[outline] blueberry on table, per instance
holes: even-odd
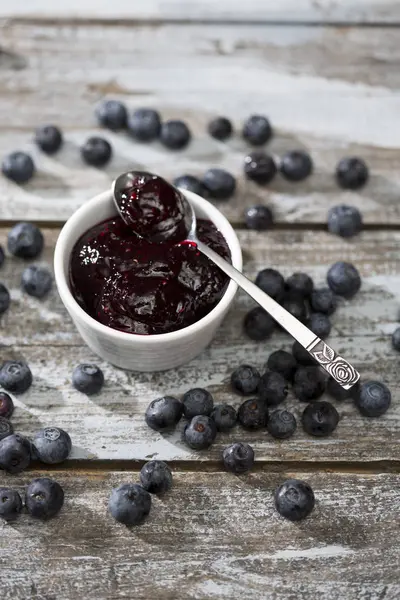
[[[259,399],[253,398],[248,400],[247,400],[241,404],[238,410],[238,422],[246,429],[261,429],[267,425],[269,415],[266,403]]]
[[[243,126],[242,135],[245,140],[251,144],[255,146],[262,145],[271,139],[272,135],[272,128],[270,123],[268,119],[261,115],[251,115],[246,121]]]
[[[216,200],[227,200],[234,195],[236,187],[236,180],[229,172],[223,169],[215,168],[210,168],[204,175],[202,183],[207,191],[209,197]]]
[[[329,269],[327,275],[327,283],[334,294],[348,298],[352,297],[361,289],[361,278],[358,270],[353,264],[346,262],[340,261],[333,264]]]
[[[12,399],[10,395],[5,392],[0,392],[0,416],[5,418],[8,419],[12,416],[14,409],[14,404]]]
[[[299,521],[307,517],[312,511],[315,504],[315,499],[313,491],[309,484],[301,480],[295,479],[288,479],[276,489],[274,497],[277,512],[283,517],[294,522]]]
[[[98,393],[104,385],[104,376],[102,371],[97,365],[91,364],[79,364],[74,370],[72,376],[72,384],[77,390],[89,396]]]
[[[308,320],[307,325],[310,330],[317,336],[323,339],[330,335],[331,327],[331,323],[328,315],[321,313],[311,313]]]
[[[259,371],[255,368],[249,365],[241,365],[236,369],[235,369],[231,375],[231,385],[234,391],[240,393],[238,394],[247,395],[252,394],[256,392],[260,379],[260,375]]]
[[[201,450],[210,447],[216,438],[217,430],[214,420],[207,416],[203,415],[195,416],[185,428],[184,433],[184,439],[188,446],[196,450]]]
[[[204,198],[207,197],[207,191],[200,179],[194,176],[190,175],[183,175],[174,179],[173,184],[175,187],[190,191]]]
[[[258,273],[256,278],[255,283],[260,289],[266,293],[272,298],[279,302],[283,300],[285,289],[285,282],[283,276],[276,270],[271,268],[267,268],[262,270]]]
[[[127,111],[126,107],[122,102],[115,100],[104,100],[95,108],[95,114],[100,125],[114,131],[117,131],[125,128],[127,124]]]
[[[1,315],[6,312],[9,307],[10,303],[10,295],[8,290],[4,284],[0,283],[0,315]]]
[[[226,404],[220,404],[215,406],[211,414],[211,417],[214,421],[218,432],[226,432],[233,428],[237,423],[237,413],[234,407],[230,405]]]
[[[304,298],[309,298],[312,293],[314,288],[314,284],[312,278],[308,274],[301,272],[296,272],[286,279],[285,283],[285,287],[287,292],[300,296]]]
[[[273,225],[274,221],[273,214],[270,208],[264,205],[256,205],[246,209],[244,213],[244,218],[247,228],[252,230],[259,231],[264,231],[270,229]]]
[[[64,502],[64,491],[58,482],[48,477],[40,477],[32,480],[28,486],[26,492],[25,502],[27,510],[31,516],[42,520],[46,520],[51,518],[58,514],[62,507]]]
[[[5,361],[0,368],[0,386],[6,390],[13,393],[20,394],[26,391],[32,385],[32,374],[28,365],[23,361]]]
[[[400,351],[400,327],[398,327],[393,333],[391,338],[392,342],[392,345],[395,350]]]
[[[182,399],[183,409],[183,414],[185,418],[190,419],[198,415],[205,415],[209,416],[213,410],[214,404],[213,398],[210,392],[202,388],[193,388],[185,393]]]
[[[329,316],[335,312],[337,305],[337,301],[335,295],[332,290],[328,287],[324,287],[322,288],[318,288],[313,291],[311,295],[310,301],[311,309],[315,312],[323,313]]]
[[[390,406],[391,402],[391,393],[388,387],[383,383],[376,381],[368,381],[362,384],[361,384],[355,398],[355,403],[362,415],[369,417],[378,417],[386,413]]]
[[[223,141],[231,137],[233,130],[232,124],[230,120],[224,117],[217,117],[209,122],[208,127],[208,133],[214,138],[218,140]]]
[[[183,413],[183,404],[177,399],[171,396],[165,396],[156,399],[151,402],[147,408],[145,414],[145,419],[148,426],[157,431],[164,431],[174,429],[181,418]]]
[[[335,407],[330,402],[324,401],[318,401],[307,406],[304,410],[302,416],[302,424],[305,432],[310,435],[318,437],[324,437],[330,435],[336,428],[339,421],[339,415]]]
[[[284,401],[288,393],[288,385],[286,379],[279,373],[275,371],[267,371],[261,376],[257,391],[259,398],[269,406],[274,406],[279,404]]]
[[[118,487],[113,489],[110,496],[108,505],[111,516],[117,521],[128,526],[134,525],[138,525],[144,521],[145,517],[149,514],[151,507],[151,494],[138,484],[123,484]]]
[[[358,234],[362,229],[363,223],[360,211],[355,207],[342,204],[344,205],[338,205],[331,208],[328,213],[327,220],[327,225],[329,232],[344,238],[349,238]]]
[[[6,417],[0,416],[0,440],[1,440],[13,434],[14,430],[11,422]]]
[[[295,341],[292,347],[292,353],[294,358],[300,365],[305,366],[314,366],[318,363],[316,361],[310,354],[299,342]]]
[[[317,399],[322,396],[326,388],[326,378],[324,374],[318,366],[300,366],[295,373],[293,391],[296,397],[303,402],[310,402]]]
[[[161,119],[159,114],[156,110],[148,108],[141,108],[134,111],[132,115],[128,116],[127,125],[128,131],[132,137],[141,142],[150,142],[159,138],[161,131]]]
[[[250,153],[245,157],[244,164],[244,175],[250,180],[260,185],[265,185],[272,181],[277,172],[277,166],[272,156],[261,151],[255,151]]]
[[[295,294],[287,293],[285,297],[282,302],[282,306],[293,316],[300,321],[304,323],[307,318],[307,307],[303,298]]]
[[[171,489],[173,481],[171,470],[167,464],[160,460],[153,460],[146,463],[142,468],[140,472],[140,482],[144,489],[150,493],[155,494],[161,494],[166,492]]]
[[[292,182],[298,182],[307,178],[312,172],[313,167],[311,158],[305,151],[295,150],[286,153],[282,158],[280,166],[280,171],[284,178]]]
[[[5,255],[3,247],[0,244],[0,268],[3,264],[5,259]]]
[[[170,120],[163,123],[161,127],[160,140],[165,147],[172,150],[180,150],[186,147],[189,143],[191,139],[191,133],[187,125],[182,120]]]
[[[12,521],[16,519],[21,512],[23,507],[22,500],[19,493],[15,490],[10,488],[4,487],[0,487],[0,517],[6,521]]]
[[[278,409],[270,413],[268,422],[267,429],[271,436],[277,439],[287,439],[291,437],[295,432],[297,427],[296,419],[294,415],[290,412],[282,409]]]
[[[369,176],[368,168],[364,160],[356,157],[347,157],[340,160],[336,168],[336,179],[339,186],[344,189],[356,190],[364,186],[368,180]]]
[[[357,384],[352,387],[353,388],[347,389],[343,388],[336,380],[331,377],[328,378],[326,390],[327,394],[333,398],[338,401],[343,401],[350,398],[353,398],[355,393],[357,389]]]
[[[297,361],[292,354],[283,350],[277,350],[270,355],[267,362],[266,367],[270,370],[278,373],[286,380],[290,382],[293,381],[294,375],[298,367]]]
[[[45,125],[40,127],[36,130],[34,140],[38,147],[45,153],[50,155],[56,153],[60,148],[62,146],[63,140],[62,134],[59,128],[53,125]]]
[[[275,329],[276,327],[276,322],[262,307],[255,307],[248,312],[245,317],[243,323],[244,331],[249,338],[256,341],[263,341],[269,338]]]
[[[222,454],[223,462],[226,469],[231,472],[237,474],[248,472],[254,466],[254,449],[247,443],[236,442],[224,448]]]
[[[35,172],[35,166],[31,156],[26,153],[18,151],[19,152],[14,152],[8,155],[3,159],[2,166],[2,172],[4,176],[16,183],[27,183],[33,176]]]
[[[8,251],[13,255],[20,258],[36,258],[42,251],[44,244],[43,234],[37,226],[30,223],[20,222],[15,225],[9,232],[7,241]]]
[[[27,468],[30,464],[32,456],[32,451],[31,442],[25,437],[18,434],[13,434],[6,437],[0,441],[0,468],[11,473],[18,473]]]
[[[109,142],[105,139],[97,136],[92,136],[81,147],[81,155],[83,160],[90,166],[99,167],[103,166],[110,161],[112,154],[112,148]]]
[[[57,464],[66,460],[70,454],[72,446],[71,439],[68,433],[62,429],[57,427],[45,427],[36,434],[33,439],[33,444],[37,458],[42,462],[46,464]]]
[[[52,275],[48,269],[34,265],[31,265],[22,272],[21,283],[22,289],[28,294],[37,298],[43,298],[51,289],[53,280]]]

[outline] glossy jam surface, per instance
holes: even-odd
[[[97,225],[85,233],[76,244],[72,253],[70,267],[70,278],[71,290],[78,303],[87,313],[101,323],[115,329],[136,334],[159,334],[175,331],[194,323],[210,312],[220,300],[228,284],[228,277],[199,252],[192,242],[177,243],[169,240],[161,243],[152,243],[135,235],[119,216]],[[210,221],[198,220],[197,229],[199,239],[208,245],[225,258],[230,259],[229,249],[223,236]]]

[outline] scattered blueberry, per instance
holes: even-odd
[[[318,288],[314,290],[311,296],[310,303],[311,307],[314,312],[318,312],[326,314],[329,316],[335,312],[337,305],[336,297],[330,288],[327,287],[323,288]]]
[[[158,398],[152,401],[146,409],[145,418],[147,425],[151,428],[157,431],[166,431],[175,428],[175,427],[181,418],[183,411],[183,404],[176,398],[169,396],[163,396],[165,397]]]
[[[265,427],[268,421],[268,409],[265,403],[261,400],[254,398],[245,401],[241,404],[238,410],[238,421],[245,429],[259,429]]]
[[[299,342],[295,341],[292,347],[292,352],[293,356],[297,362],[301,365],[306,366],[316,366],[316,361],[310,354]]]
[[[313,165],[310,157],[305,151],[295,150],[286,153],[282,158],[280,166],[280,170],[282,174],[288,181],[295,182],[301,181],[307,178],[312,172]]]
[[[361,278],[359,272],[353,264],[346,262],[340,261],[333,264],[329,269],[327,275],[327,281],[329,286],[333,293],[347,298],[351,298],[360,290],[361,284]]]
[[[243,324],[246,335],[251,339],[257,341],[263,341],[270,337],[276,326],[275,320],[261,307],[255,307],[246,314]]]
[[[32,384],[32,374],[27,364],[22,361],[5,361],[0,368],[0,385],[6,390],[18,394],[25,392]]]
[[[289,313],[300,321],[304,323],[307,318],[307,307],[303,298],[295,294],[294,295],[289,293],[283,300],[282,305]]]
[[[55,153],[59,150],[62,145],[63,141],[63,137],[61,132],[59,128],[53,125],[46,125],[39,127],[36,131],[34,140],[38,147],[45,153],[50,155]]]
[[[44,243],[43,235],[38,227],[30,223],[20,222],[15,225],[10,231],[8,235],[8,251],[13,255],[22,258],[35,258],[41,253]]]
[[[3,264],[5,259],[5,255],[3,247],[0,244],[0,268]]]
[[[143,108],[141,109],[137,109],[132,115],[128,117],[127,123],[128,131],[137,141],[144,142],[148,142],[153,141],[159,138],[161,131],[161,119],[158,112],[152,109]]]
[[[122,102],[115,100],[105,100],[98,105],[95,110],[95,114],[100,125],[114,131],[117,131],[125,128],[127,124],[127,111],[126,107]]]
[[[230,198],[235,193],[236,185],[236,180],[230,173],[225,170],[217,168],[212,168],[206,172],[203,178],[203,184],[207,191],[207,194],[212,198],[218,200],[225,200]]]
[[[161,494],[166,492],[171,489],[173,480],[171,471],[168,465],[164,462],[160,460],[153,460],[146,463],[142,468],[140,472],[140,482],[144,489],[150,493],[155,494]]]
[[[330,377],[327,383],[327,388],[326,390],[328,394],[336,400],[341,401],[345,400],[349,398],[353,397],[354,391],[354,387],[348,390],[344,388],[334,379]]]
[[[4,438],[0,442],[0,468],[11,473],[19,473],[28,467],[31,461],[32,450],[30,441],[25,437],[18,434],[11,434]]]
[[[201,181],[197,177],[190,175],[183,175],[176,178],[173,183],[174,186],[183,189],[190,191],[204,198],[207,197],[207,191],[205,187]]]
[[[237,421],[237,414],[235,409],[233,406],[226,404],[220,404],[215,406],[211,414],[211,418],[214,420],[217,430],[217,431],[224,432],[228,431],[236,425]]]
[[[283,350],[279,350],[274,352],[269,356],[266,367],[271,371],[277,372],[286,380],[290,382],[293,381],[294,375],[298,367],[297,361],[290,353]]]
[[[391,393],[388,387],[383,383],[376,381],[368,381],[360,385],[355,402],[361,414],[368,417],[378,417],[386,413],[390,406],[391,402]]]
[[[149,513],[151,508],[151,494],[138,484],[121,484],[118,488],[114,488],[111,493],[109,501],[109,512],[115,520],[126,525],[139,525]]]
[[[12,399],[10,395],[5,392],[0,392],[0,416],[5,418],[8,419],[12,416],[14,409],[14,404]]]
[[[225,447],[222,453],[223,462],[226,469],[231,472],[237,474],[244,473],[250,470],[254,464],[254,452],[252,447],[247,443],[237,442]]]
[[[272,137],[272,129],[269,121],[266,117],[259,115],[251,115],[244,124],[242,132],[243,138],[251,144],[255,146],[263,145],[265,143]]]
[[[288,393],[288,385],[286,379],[279,373],[275,371],[267,371],[261,376],[258,388],[258,392],[259,398],[269,406],[274,406],[279,404],[284,401]]]
[[[14,433],[14,430],[11,422],[6,418],[2,416],[0,416],[0,440],[1,440]]]
[[[185,418],[190,419],[198,415],[205,415],[209,416],[213,410],[214,404],[213,398],[210,392],[202,388],[193,388],[185,393],[182,400],[183,408],[183,414]]]
[[[276,270],[271,268],[267,268],[260,271],[257,275],[255,282],[256,285],[263,291],[278,302],[282,300],[284,296],[285,286],[285,282],[283,276]]]
[[[270,229],[272,226],[274,221],[273,216],[271,209],[264,205],[256,205],[246,209],[244,213],[245,224],[249,229],[259,231],[264,231]]]
[[[363,187],[366,183],[369,177],[368,167],[362,159],[355,157],[348,157],[340,160],[336,168],[336,180],[341,188],[354,190]]]
[[[328,213],[327,222],[328,230],[333,234],[346,238],[352,237],[358,234],[361,230],[363,225],[361,213],[358,209],[352,206],[344,205],[338,205],[331,208]]]
[[[275,492],[275,505],[278,512],[282,517],[294,522],[302,520],[308,516],[313,510],[315,503],[315,499],[313,491],[309,484],[301,480],[295,479],[289,479],[279,486]]]
[[[304,431],[310,435],[318,437],[322,437],[330,435],[336,428],[339,421],[339,415],[335,407],[330,402],[324,401],[318,401],[307,406],[303,412],[302,417],[302,423]]]
[[[4,284],[0,283],[0,315],[1,315],[6,312],[9,307],[10,301],[10,295],[8,290]]]
[[[301,402],[310,402],[319,398],[324,392],[326,388],[326,381],[325,376],[318,366],[300,366],[295,374],[293,389],[295,395]]]
[[[393,332],[392,336],[391,341],[392,339],[392,345],[395,350],[400,351],[400,327],[399,327]]]
[[[232,373],[231,378],[231,383],[233,390],[243,395],[247,395],[255,393],[258,387],[260,379],[260,375],[257,369],[251,366],[247,365],[241,365]]]
[[[312,293],[314,288],[314,284],[312,279],[307,273],[297,272],[288,277],[285,283],[286,289],[288,292],[305,298],[309,298]]]
[[[196,450],[201,450],[210,447],[216,438],[217,431],[215,421],[207,416],[204,415],[194,416],[189,424],[185,427],[184,434],[184,438],[189,447]]]
[[[64,501],[64,491],[58,482],[48,477],[40,477],[32,480],[28,486],[26,492],[25,502],[27,510],[31,516],[42,520],[46,520],[55,516],[62,508]]]
[[[19,152],[14,152],[8,155],[3,159],[2,166],[2,172],[4,176],[13,181],[20,184],[28,182],[33,176],[35,172],[35,166],[31,157],[26,153],[17,151]]]
[[[331,323],[328,315],[321,313],[311,313],[309,317],[307,325],[312,332],[317,336],[323,339],[330,335],[331,327]]]
[[[79,364],[74,370],[72,376],[72,384],[77,390],[89,396],[98,393],[101,389],[104,383],[104,376],[102,371],[97,365],[91,364]]]
[[[260,185],[269,184],[275,176],[277,172],[277,166],[272,156],[261,151],[254,151],[247,155],[244,162],[244,172],[246,177]]]
[[[89,165],[97,167],[103,166],[110,161],[112,154],[112,148],[109,142],[103,138],[97,136],[93,136],[88,139],[81,148],[81,155],[84,161]]]
[[[271,413],[268,420],[267,429],[271,436],[277,439],[287,439],[293,435],[296,429],[297,425],[295,417],[291,412],[282,409],[278,409]]]
[[[33,440],[33,443],[37,458],[42,462],[46,464],[55,464],[60,463],[67,459],[71,451],[72,446],[71,439],[68,433],[61,428],[53,427],[45,427],[36,434]]]
[[[43,298],[50,290],[52,286],[52,275],[48,269],[30,264],[22,273],[21,281],[22,289],[29,295],[39,298]]]
[[[2,487],[0,489],[0,518],[1,518],[7,521],[12,521],[16,519],[21,512],[23,506],[22,501],[20,495],[17,491],[10,488]]]
[[[218,117],[212,120],[211,120],[208,126],[208,131],[210,135],[214,138],[218,140],[223,141],[231,137],[233,130],[232,124],[230,120],[224,117]]]
[[[162,144],[169,149],[174,150],[179,150],[185,148],[189,143],[191,139],[191,133],[187,125],[183,121],[177,120],[169,120],[162,124],[160,138]]]

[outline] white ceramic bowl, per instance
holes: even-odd
[[[69,313],[78,331],[88,346],[103,359],[123,369],[148,372],[170,369],[188,362],[204,350],[211,341],[231,305],[237,290],[237,286],[232,280],[217,306],[207,315],[196,323],[175,332],[155,335],[136,335],[115,330],[100,323],[87,314],[74,299],[69,286],[69,268],[71,252],[78,239],[91,227],[117,214],[113,202],[111,192],[105,192],[88,201],[75,212],[64,226],[57,241],[54,258],[55,280],[61,299]],[[229,246],[233,264],[237,269],[242,270],[242,254],[237,236],[227,219],[211,204],[197,195],[185,190],[181,190],[195,209],[197,217],[211,220],[221,232]]]

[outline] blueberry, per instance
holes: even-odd
[[[11,473],[18,473],[27,468],[30,464],[32,456],[32,449],[30,441],[25,437],[18,434],[11,434],[4,438],[0,442],[0,468],[1,468]]]
[[[39,298],[43,298],[50,290],[52,286],[52,275],[48,269],[32,265],[23,270],[21,281],[21,285],[23,290],[30,295]]]
[[[283,350],[279,350],[272,353],[269,357],[266,366],[270,371],[276,372],[280,374],[285,380],[290,382],[293,381],[294,375],[298,366],[296,359],[289,353]]]
[[[224,117],[218,117],[210,121],[208,125],[208,131],[210,135],[214,138],[218,140],[223,141],[231,137],[233,130],[232,124],[230,120]]]
[[[349,189],[354,190],[363,187],[366,183],[369,177],[368,167],[362,159],[355,157],[348,157],[340,160],[336,168],[336,179],[339,186],[345,189]]]
[[[308,516],[312,511],[315,504],[315,499],[313,491],[309,484],[301,480],[295,479],[288,479],[276,489],[274,497],[277,512],[283,517],[294,522],[302,520]]]
[[[3,264],[5,259],[5,255],[3,247],[0,244],[0,268]]]
[[[245,429],[259,429],[265,427],[268,421],[268,409],[265,403],[259,399],[254,398],[245,401],[241,404],[238,410],[238,421]]]
[[[310,354],[299,342],[295,341],[292,347],[292,352],[293,356],[297,362],[301,365],[306,366],[316,366],[316,361]]]
[[[28,486],[26,492],[25,503],[28,511],[31,516],[42,520],[46,520],[55,516],[62,508],[64,501],[64,491],[58,482],[48,477],[41,477],[32,480]]]
[[[361,231],[363,224],[361,214],[358,209],[352,206],[344,205],[338,205],[331,208],[328,213],[327,222],[328,229],[331,233],[345,238],[349,238],[355,236]]]
[[[232,373],[231,378],[231,385],[233,390],[243,395],[247,395],[255,393],[258,387],[260,379],[260,375],[257,369],[251,366],[247,365],[241,365]]]
[[[231,472],[237,474],[244,473],[250,470],[254,464],[254,452],[252,447],[246,443],[237,442],[225,447],[222,453],[223,462],[226,469]]]
[[[254,151],[247,155],[244,162],[244,172],[246,177],[260,185],[269,184],[275,176],[277,172],[277,166],[272,156],[261,151]]]
[[[391,393],[388,387],[383,383],[376,381],[368,381],[362,384],[361,384],[356,397],[355,402],[361,414],[368,417],[378,417],[386,413],[390,406],[391,402]]]
[[[200,416],[195,416],[185,428],[184,433],[184,438],[189,447],[196,450],[201,450],[210,447],[214,441],[217,433],[216,425],[213,419],[204,415],[198,415]]]
[[[391,341],[392,339],[392,345],[395,350],[400,351],[400,327],[399,327],[393,332],[392,336]]]
[[[293,389],[294,394],[301,402],[309,402],[317,399],[322,396],[326,388],[326,380],[324,375],[318,366],[300,366],[295,374]]]
[[[197,177],[190,175],[183,175],[176,178],[173,183],[174,186],[182,189],[190,191],[204,198],[207,197],[207,191],[205,187],[201,181]]]
[[[62,146],[63,140],[62,134],[59,128],[53,125],[45,125],[40,127],[36,131],[34,140],[38,147],[45,153],[50,155],[56,153],[60,148]]]
[[[128,119],[127,124],[129,133],[138,141],[143,142],[148,142],[153,141],[159,138],[161,131],[161,119],[159,113],[152,109],[142,108],[136,110]]]
[[[72,376],[72,385],[79,391],[89,396],[98,393],[104,385],[104,376],[102,371],[97,365],[91,364],[79,364],[74,370]]]
[[[289,313],[301,322],[305,322],[307,318],[307,308],[304,300],[301,296],[295,295],[289,293],[283,300],[282,305]]]
[[[8,290],[4,284],[0,283],[0,315],[1,315],[6,312],[9,307],[10,301],[10,295]]]
[[[0,489],[0,517],[7,521],[12,521],[16,519],[21,512],[23,506],[22,501],[20,495],[17,491],[10,488],[2,487]]]
[[[258,394],[261,400],[265,402],[269,406],[274,406],[279,404],[284,401],[288,393],[288,385],[285,379],[280,373],[273,371],[267,371],[261,376],[258,388]]]
[[[311,308],[314,312],[318,312],[326,314],[329,316],[335,312],[337,305],[336,297],[330,288],[326,287],[322,288],[318,288],[314,290],[311,296],[310,301]]]
[[[292,293],[305,298],[309,298],[312,293],[314,288],[314,284],[312,278],[308,274],[300,272],[294,272],[291,276],[287,278],[285,283],[286,289],[289,293]]]
[[[270,337],[276,326],[275,320],[261,307],[255,307],[246,314],[243,324],[244,330],[247,336],[251,339],[257,341],[263,341]]]
[[[318,437],[322,437],[330,435],[336,428],[339,421],[339,415],[335,407],[330,402],[324,401],[318,401],[307,406],[303,412],[302,417],[302,423],[304,431],[310,435]]]
[[[163,396],[165,397],[158,398],[152,401],[146,409],[145,418],[147,425],[151,428],[157,431],[163,431],[173,429],[180,420],[183,413],[183,404],[176,398],[169,396]]]
[[[211,393],[204,389],[200,388],[193,388],[184,394],[182,401],[183,407],[183,413],[185,418],[190,419],[198,415],[210,415],[214,406],[214,402]]]
[[[39,228],[31,223],[20,222],[11,229],[8,235],[8,251],[15,256],[22,258],[35,258],[41,253],[44,245],[44,238]]]
[[[67,459],[71,451],[72,446],[71,439],[68,433],[61,428],[53,427],[45,427],[36,434],[33,440],[33,443],[37,457],[40,461],[46,464],[55,464],[60,463]]]
[[[266,293],[272,298],[279,302],[283,299],[284,295],[285,286],[285,282],[283,276],[276,270],[271,268],[267,268],[262,270],[258,273],[256,278],[255,283],[260,289]]]
[[[268,420],[267,429],[271,436],[278,439],[286,439],[292,436],[296,429],[297,425],[295,417],[292,413],[286,410],[278,409],[271,413]]]
[[[250,229],[258,231],[264,231],[270,229],[274,222],[272,210],[266,206],[262,205],[256,205],[246,209],[244,213],[244,217],[246,226]]]
[[[11,422],[6,418],[2,416],[0,416],[0,441],[8,436],[13,434],[14,430]]]
[[[6,390],[18,394],[25,392],[32,384],[32,374],[27,364],[22,361],[5,361],[0,368],[0,385]]]
[[[330,335],[331,328],[331,323],[328,315],[321,313],[311,313],[307,324],[310,330],[317,336],[323,339]]]
[[[220,404],[215,406],[211,414],[211,418],[214,420],[217,430],[217,431],[224,432],[228,431],[236,425],[237,421],[237,415],[236,411],[233,406],[226,404]]]
[[[361,278],[359,272],[353,264],[346,262],[340,261],[333,264],[328,271],[327,276],[327,281],[329,286],[333,293],[347,298],[351,298],[360,290],[361,284]]]
[[[286,153],[282,158],[280,166],[280,170],[285,179],[292,182],[297,182],[306,179],[312,172],[313,165],[310,156],[304,151],[295,150]]]
[[[115,520],[126,525],[139,525],[149,513],[151,508],[151,495],[141,486],[137,484],[121,484],[118,488],[114,488],[111,493],[108,506],[110,513]]]
[[[97,167],[103,166],[110,161],[112,154],[112,148],[109,142],[103,138],[96,136],[94,136],[87,139],[87,140],[81,148],[81,155],[83,160],[89,165]]]
[[[169,149],[174,150],[180,150],[186,147],[189,143],[191,139],[191,133],[187,125],[183,121],[177,120],[169,120],[162,124],[160,138],[162,144]]]
[[[5,392],[0,392],[0,416],[5,418],[8,419],[12,416],[14,409],[14,404],[12,398]]]
[[[115,100],[105,100],[98,105],[95,110],[95,114],[100,125],[115,131],[117,131],[125,128],[127,124],[127,111],[126,107],[122,102]]]
[[[146,463],[142,468],[140,472],[140,482],[144,489],[150,493],[155,494],[161,494],[166,492],[171,489],[173,480],[171,471],[168,465],[164,462],[160,460],[153,460]]]
[[[341,401],[345,400],[349,398],[353,397],[354,391],[355,386],[349,390],[345,389],[334,379],[330,377],[327,383],[327,388],[326,390],[328,394],[336,400]]]
[[[19,152],[14,152],[8,155],[3,159],[2,166],[2,172],[5,177],[17,183],[26,183],[32,178],[35,172],[35,166],[31,157],[26,153],[17,151]]]
[[[243,138],[251,144],[255,146],[263,145],[265,143],[272,137],[272,129],[269,121],[266,117],[259,115],[251,115],[244,124],[242,132]]]
[[[225,170],[217,168],[212,168],[206,172],[203,178],[203,184],[207,190],[207,194],[212,198],[218,200],[226,200],[235,194],[236,184],[235,178],[230,173]]]

